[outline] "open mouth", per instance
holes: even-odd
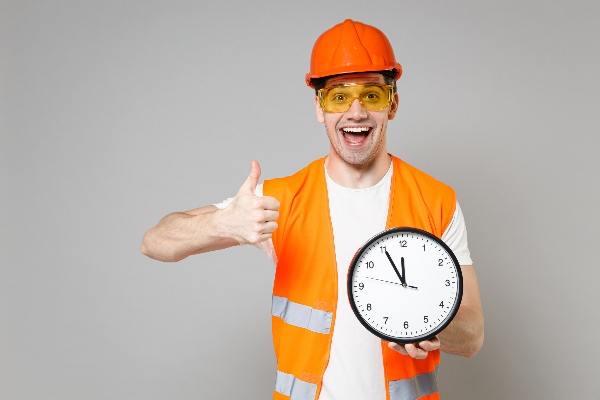
[[[369,135],[372,129],[373,128],[362,126],[364,127],[345,127],[340,129],[340,131],[344,137],[345,141],[351,145],[359,145],[363,143]]]

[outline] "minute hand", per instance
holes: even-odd
[[[404,286],[406,283],[403,276],[401,275],[391,257],[387,251],[386,249],[385,252],[385,253],[393,268],[395,272]]]

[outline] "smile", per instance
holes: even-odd
[[[370,133],[372,129],[371,127],[362,126],[360,127],[345,127],[340,129],[340,133],[341,132],[346,142],[351,145],[360,145],[366,140]]]

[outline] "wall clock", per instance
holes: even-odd
[[[459,263],[451,250],[442,240],[427,232],[416,228],[403,227],[385,230],[368,240],[356,253],[350,265],[348,275],[348,295],[351,306],[356,316],[363,326],[374,334],[385,340],[404,344],[417,342],[431,338],[440,332],[451,322],[459,308],[462,297],[462,275]]]

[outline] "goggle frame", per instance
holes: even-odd
[[[350,84],[335,85],[331,87],[318,89],[318,93],[319,103],[323,111],[333,113],[345,112],[349,110],[355,100],[358,99],[361,105],[368,111],[380,111],[388,107],[393,103],[395,91],[393,85],[383,84],[364,84],[348,83]],[[336,111],[333,108],[327,109],[325,97],[329,91],[340,87],[370,87],[374,86],[388,89],[388,97],[385,106],[374,108],[372,104],[365,104],[359,95],[354,95],[347,103],[348,107],[344,110]]]

